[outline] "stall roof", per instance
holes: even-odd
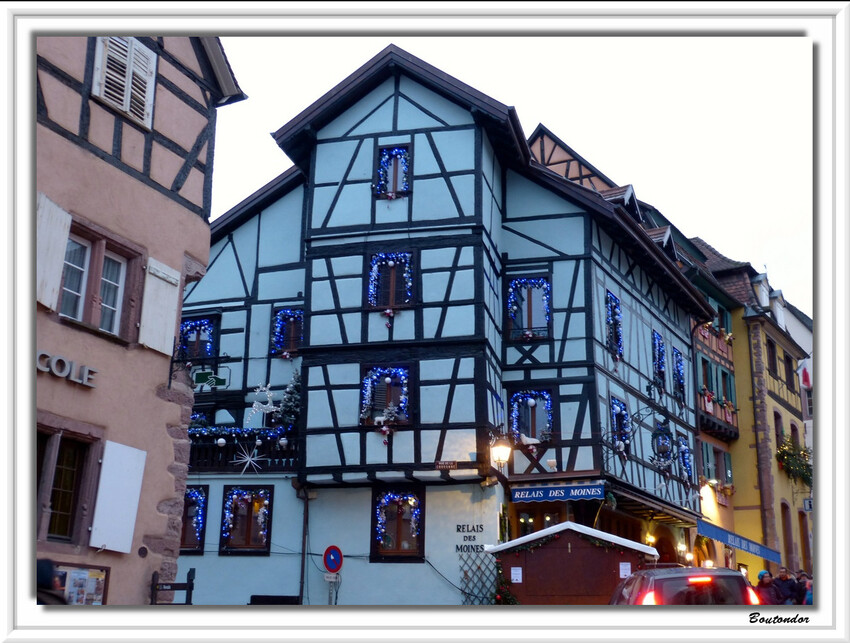
[[[498,545],[484,545],[484,552],[493,554],[513,548],[554,534],[566,530],[571,530],[590,537],[603,540],[647,554],[657,559],[659,555],[655,548],[574,522],[566,521],[525,536],[520,537]]]

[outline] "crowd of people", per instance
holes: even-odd
[[[786,567],[781,567],[775,580],[768,570],[761,570],[758,575],[758,583],[754,588],[762,605],[813,605],[813,584],[812,577],[803,570],[798,570],[795,577],[791,575]]]

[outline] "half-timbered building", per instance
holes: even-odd
[[[190,371],[197,386],[182,553],[191,554],[181,566],[198,568],[198,603],[295,602],[318,604],[465,604],[491,601],[493,571],[482,547],[568,520],[641,542],[653,536],[662,560],[674,560],[684,526],[694,526],[700,510],[694,461],[696,416],[691,327],[713,317],[713,310],[646,229],[632,186],[618,187],[541,127],[527,142],[515,111],[391,45],[272,135],[295,165],[214,222],[208,275],[185,291],[181,340],[175,366]],[[322,553],[336,545],[346,560],[339,577],[326,576]],[[514,447],[506,464],[493,460],[490,447],[502,436]]]
[[[181,315],[181,288],[201,277],[208,261],[213,149],[217,108],[243,98],[217,37],[43,37],[35,39],[36,155],[36,192],[32,199],[36,236],[36,404],[37,470],[36,554],[55,562],[65,597],[72,604],[144,605],[150,601],[153,573],[166,582],[175,580],[188,460],[187,426],[192,407],[192,387],[178,380],[169,382],[168,372]],[[173,595],[167,592],[158,598],[168,602]]]

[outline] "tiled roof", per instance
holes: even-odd
[[[715,273],[724,271],[750,267],[750,263],[732,260],[718,252],[716,249],[697,236],[690,239],[706,257],[705,265],[711,271]]]

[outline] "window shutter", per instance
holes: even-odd
[[[724,465],[725,469],[724,474],[724,480],[726,484],[733,484],[733,475],[731,458],[731,454],[725,451],[724,456]]]
[[[156,62],[156,55],[137,41],[133,50],[128,109],[129,113],[147,126],[151,128],[153,101],[155,84],[154,77]]]
[[[137,512],[141,490],[146,455],[144,451],[110,441],[105,441],[100,476],[89,545],[98,549],[102,548],[123,553],[131,552]]]
[[[70,230],[71,216],[42,193],[38,193],[36,207],[36,240],[37,244],[36,255],[36,266],[37,272],[36,295],[37,300],[51,310],[57,310],[58,306],[65,252]]]
[[[139,334],[139,342],[144,345],[167,355],[172,355],[180,301],[180,285],[181,273],[154,259],[149,257],[145,282]]]
[[[94,80],[92,92],[110,104],[126,113],[134,119],[149,128],[151,127],[155,84],[156,54],[136,39],[123,37],[100,37],[98,41],[98,47],[96,55]]]

